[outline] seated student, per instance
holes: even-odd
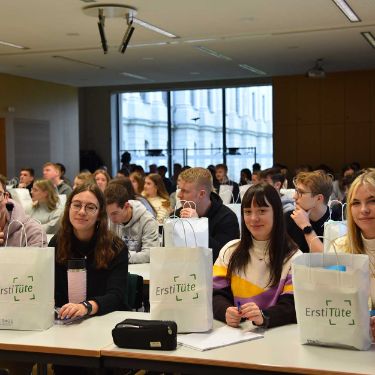
[[[213,262],[215,262],[220,250],[228,241],[239,238],[239,227],[237,217],[233,211],[223,204],[222,200],[217,194],[213,192],[212,179],[211,172],[204,168],[196,167],[187,169],[180,173],[179,178],[179,186],[180,190],[178,196],[182,203],[185,201],[195,202],[196,207],[182,207],[176,211],[176,216],[183,218],[196,217],[207,217],[209,226],[209,248],[211,248],[213,253]]]
[[[347,199],[347,221],[348,231],[346,235],[334,241],[330,250],[342,251],[357,254],[365,254],[369,256],[370,274],[370,286],[371,310],[375,309],[375,169],[369,169],[357,177],[352,184],[348,192]],[[372,334],[375,340],[375,317],[371,317],[370,321]]]
[[[332,177],[321,171],[314,171],[312,172],[302,172],[297,175],[294,180],[295,188],[295,193],[294,197],[296,205],[295,209],[284,214],[286,222],[288,234],[297,244],[300,249],[304,252],[319,252],[323,252],[323,244],[322,239],[317,239],[317,236],[323,236],[324,232],[324,223],[330,219],[335,220],[340,219],[340,215],[339,210],[334,210],[330,213],[328,202],[332,192]]]
[[[281,202],[278,193],[272,186],[262,183],[249,188],[245,194],[241,205],[242,215],[242,231],[241,238],[230,242],[223,247],[214,265],[213,272],[213,303],[214,317],[234,327],[238,326],[242,319],[251,320],[256,326],[273,327],[291,323],[296,323],[291,268],[292,259],[301,254],[296,245],[288,236],[285,227]]]
[[[228,173],[228,169],[226,165],[224,164],[217,164],[215,168],[215,173],[217,181],[216,187],[214,183],[214,187],[217,193],[220,193],[220,185],[228,185],[233,186],[232,194],[231,203],[236,203],[241,201],[239,193],[239,185],[235,182],[229,179],[227,173]]]
[[[20,173],[18,188],[24,188],[28,189],[31,194],[31,189],[33,185],[34,181],[34,177],[35,173],[33,168],[21,168]]]
[[[243,168],[240,173],[240,178],[239,185],[251,185],[252,183],[252,174],[249,168]]]
[[[58,231],[60,224],[60,219],[63,213],[63,207],[59,203],[59,198],[55,189],[51,181],[47,180],[37,180],[34,184],[32,190],[32,205],[25,210],[28,215],[41,223],[43,228],[47,234],[54,234]]]
[[[106,204],[106,210],[111,222],[110,228],[126,243],[130,254],[129,263],[150,263],[150,248],[159,246],[158,223],[150,213],[146,209],[142,203],[135,200],[129,200],[129,195],[123,180],[112,180],[104,192]]]
[[[7,246],[26,246],[26,237],[27,239],[27,246],[34,247],[45,247],[47,242],[45,233],[41,225],[26,215],[22,206],[10,199],[7,191],[6,193],[6,178],[0,175],[0,246],[5,246],[7,241]]]
[[[153,207],[156,213],[156,218],[159,223],[162,224],[165,218],[169,216],[171,210],[168,192],[167,192],[161,176],[156,173],[151,173],[145,177],[144,189],[142,193],[143,196],[146,197]]]
[[[92,174],[88,171],[83,171],[85,172],[80,172],[79,174],[75,176],[74,180],[73,189],[74,189],[77,187],[87,183],[94,183],[95,181]]]
[[[55,305],[60,308],[59,318],[76,317],[90,315],[103,315],[116,310],[124,310],[128,307],[124,304],[128,271],[128,251],[122,240],[109,231],[104,196],[97,184],[88,184],[77,187],[68,198],[65,208],[60,230],[51,240],[49,245],[55,248]],[[79,303],[69,303],[68,296],[67,261],[73,258],[86,259],[87,281],[87,295],[86,300]],[[63,366],[54,366],[55,374],[85,374],[84,369],[75,369],[76,371]]]
[[[60,166],[54,163],[48,162],[44,164],[43,169],[43,178],[51,181],[56,188],[57,188],[58,194],[63,194],[68,195],[71,193],[72,189],[61,177],[61,171]]]
[[[95,181],[99,187],[102,192],[104,192],[104,191],[108,185],[111,179],[110,175],[108,174],[106,170],[102,169],[98,169],[93,173],[93,177]]]

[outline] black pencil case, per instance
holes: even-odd
[[[115,325],[117,326],[112,330],[113,342],[119,347],[126,348],[141,349],[164,350],[175,350],[177,346],[177,326],[176,322],[172,321],[149,320],[133,319],[127,319]]]

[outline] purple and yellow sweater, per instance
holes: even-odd
[[[234,240],[225,245],[221,250],[213,268],[213,280],[214,296],[213,300],[214,314],[215,318],[220,320],[225,321],[225,311],[230,306],[236,306],[238,301],[242,305],[249,302],[254,302],[270,317],[269,326],[276,326],[296,322],[295,314],[291,268],[292,259],[303,253],[298,250],[295,254],[284,263],[279,283],[275,286],[271,287],[267,286],[269,279],[270,272],[268,250],[268,241],[259,241],[253,240],[254,246],[250,249],[251,261],[244,270],[238,273],[233,273],[230,279],[226,278],[227,269],[231,255],[238,245],[239,240]]]

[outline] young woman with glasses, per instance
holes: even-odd
[[[60,307],[59,318],[62,319],[82,316],[101,315],[117,310],[125,310],[126,306],[124,304],[128,271],[128,251],[122,240],[109,231],[104,198],[103,194],[97,184],[93,183],[80,186],[73,190],[66,203],[61,225],[59,231],[51,240],[49,245],[56,248],[55,259],[55,306]],[[87,280],[86,288],[87,292],[86,300],[79,303],[71,303],[68,299],[68,288],[67,265],[68,260],[79,258],[84,259],[86,264]],[[54,365],[55,373],[66,373],[64,369]],[[86,373],[79,370],[77,373]]]

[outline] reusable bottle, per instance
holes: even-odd
[[[85,259],[69,259],[68,262],[68,268],[67,272],[68,282],[68,297],[70,303],[79,303],[86,300],[87,286],[87,276]]]

